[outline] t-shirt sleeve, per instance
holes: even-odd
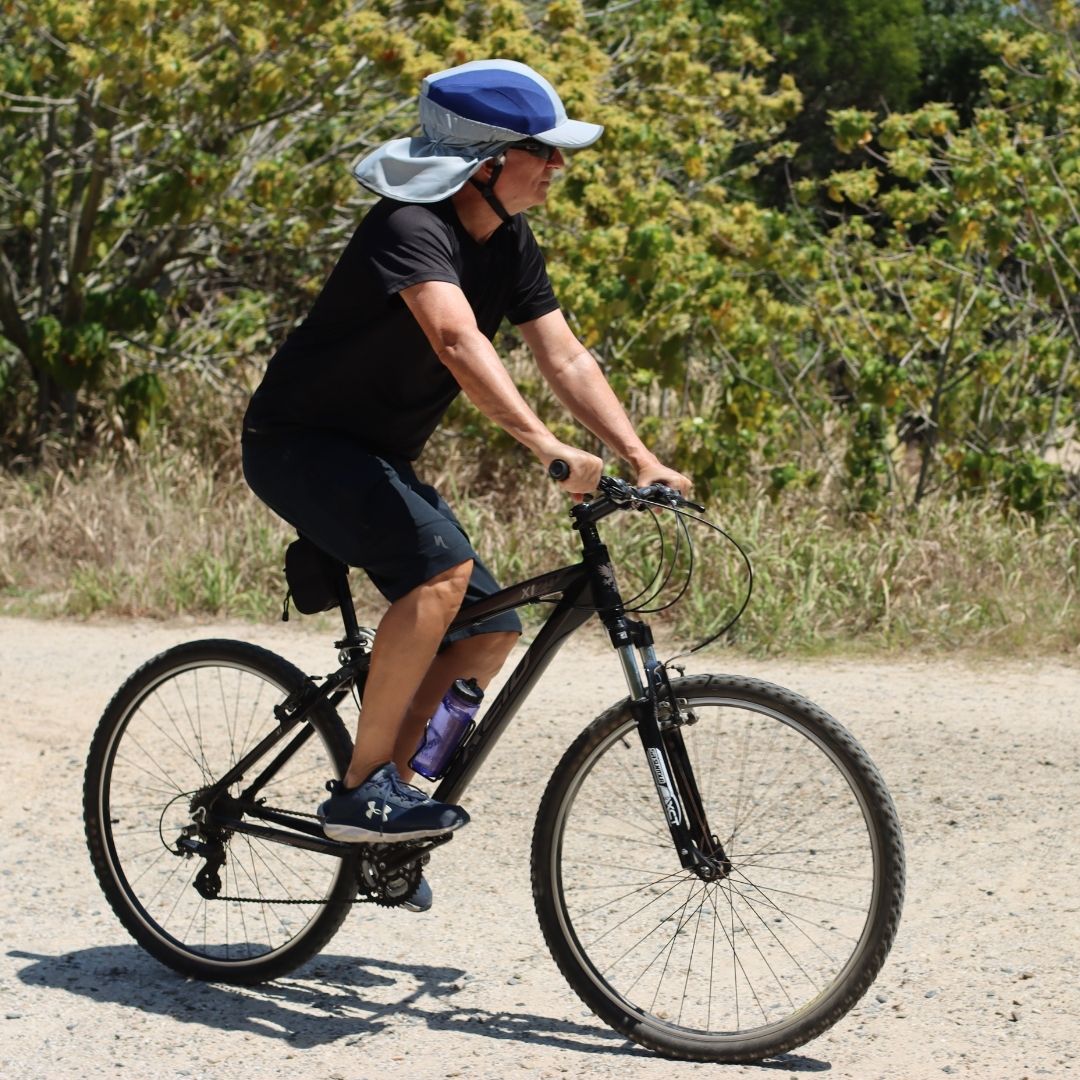
[[[517,274],[507,311],[507,317],[511,323],[516,325],[530,321],[557,309],[559,305],[555,297],[547,272],[543,254],[529,226],[520,218],[522,227],[518,240]]]
[[[423,206],[404,204],[397,207],[373,224],[372,233],[364,239],[366,252],[364,259],[374,280],[385,296],[393,296],[415,284],[427,281],[443,281],[461,285],[454,263],[452,242],[447,228],[439,217]]]

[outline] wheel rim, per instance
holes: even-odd
[[[225,839],[220,895],[258,901],[206,899],[194,888],[195,877],[205,864],[203,857],[180,857],[170,850],[184,826],[191,825],[190,798],[197,790],[211,783],[277,724],[272,709],[287,696],[280,683],[253,665],[213,658],[171,668],[146,687],[118,723],[108,749],[98,796],[109,869],[142,928],[173,952],[225,970],[265,964],[311,932],[347,869],[339,859],[237,833]],[[326,736],[318,730],[260,793],[268,805],[309,814],[324,780],[338,773]],[[249,781],[266,760],[249,772]],[[237,796],[242,783],[229,790]]]
[[[632,719],[625,720],[596,746],[564,794],[556,820],[551,869],[557,918],[575,959],[596,992],[630,1016],[681,1039],[721,1046],[750,1039],[764,1043],[836,1006],[871,943],[880,896],[881,841],[871,826],[867,800],[849,765],[808,724],[763,704],[719,694],[691,700],[698,722],[682,729],[712,831],[720,837],[734,870],[726,880],[709,885],[680,867]]]

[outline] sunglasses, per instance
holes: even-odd
[[[550,162],[558,148],[532,139],[529,139],[511,144],[508,149],[520,150],[542,159],[547,162]]]

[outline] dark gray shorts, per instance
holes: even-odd
[[[243,472],[249,485],[259,498],[312,542],[342,562],[364,570],[375,586],[390,603],[454,566],[471,559],[474,564],[464,603],[495,594],[500,587],[476,554],[465,531],[436,489],[420,481],[408,460],[374,455],[341,432],[307,430],[248,439],[243,444]],[[482,633],[501,631],[522,632],[516,613],[508,612],[447,636],[451,641]]]

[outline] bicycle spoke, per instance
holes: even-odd
[[[666,875],[658,879],[642,883],[619,896],[606,901],[591,909],[587,909],[580,913],[580,917],[584,917],[606,908],[610,908],[624,899],[641,892],[643,888],[653,887],[675,876],[683,876],[685,872],[680,869],[680,871]],[[622,885],[615,886],[609,885],[589,887],[594,889],[616,887],[625,887]]]
[[[686,879],[681,879],[628,915],[626,917],[590,942],[588,947],[592,948],[610,934],[619,929],[633,918],[644,911],[658,900],[662,899],[677,888],[681,881]],[[649,931],[650,934],[655,931]]]
[[[565,811],[558,856],[562,905],[593,975],[589,978],[636,1013],[688,1030],[736,1033],[801,1015],[842,976],[848,959],[863,939],[877,869],[863,811],[842,768],[799,729],[751,705],[690,701],[698,722],[680,729],[711,832],[728,839],[723,848],[732,866],[725,877],[709,883],[683,867],[659,866],[649,872],[641,855],[660,847],[678,856],[659,828],[667,824],[659,815],[642,830],[640,810],[655,801],[650,775],[632,769],[620,728],[589,754]],[[631,719],[624,731],[636,738]]]
[[[328,916],[324,905],[348,887],[341,860],[308,849],[218,828],[211,802],[208,817],[192,818],[191,799],[280,725],[272,706],[288,694],[256,666],[210,660],[150,678],[143,696],[134,698],[118,722],[103,781],[102,807],[115,854],[110,856],[126,903],[139,915],[139,928],[148,926],[165,954],[203,959],[223,965],[252,964],[294,948],[311,927]],[[249,781],[276,760],[276,771],[264,794],[272,807],[308,814],[316,796],[315,778],[337,774],[339,767],[316,723],[314,737],[299,741],[288,754],[280,742],[248,770]],[[210,866],[219,876],[218,896],[207,899],[195,887],[195,879]],[[182,856],[172,847],[184,834],[192,840],[192,851]],[[242,779],[229,789],[234,796],[244,787]],[[344,914],[339,904],[331,916],[339,922]]]

